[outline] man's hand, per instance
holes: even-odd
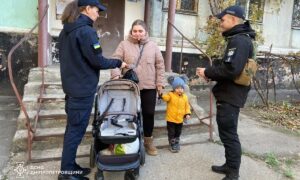
[[[207,81],[209,80],[205,75],[204,71],[205,73],[205,68],[197,68],[196,71],[196,76],[197,74],[200,78],[201,77]]]
[[[205,72],[204,74],[205,68],[197,68],[196,71],[196,75],[198,75],[200,77],[205,78]]]

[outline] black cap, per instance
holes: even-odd
[[[99,8],[99,11],[105,11],[106,9],[106,7],[102,5],[99,1],[100,0],[78,0],[78,4],[79,8],[81,6],[89,6],[87,5],[91,6],[95,6]]]
[[[219,14],[215,16],[219,19],[221,19],[224,15],[229,14],[240,18],[244,20],[245,20],[245,14],[243,9],[239,6],[232,6],[228,7]]]

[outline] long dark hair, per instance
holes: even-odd
[[[80,15],[80,11],[78,5],[78,0],[73,0],[75,1],[70,2],[65,8],[61,18],[62,24],[71,23],[75,21],[79,16]]]
[[[143,20],[138,19],[136,20],[132,23],[132,25],[130,31],[130,35],[132,32],[132,30],[135,25],[140,25],[144,28],[146,32],[148,32],[148,28],[146,24]]]

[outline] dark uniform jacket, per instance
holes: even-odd
[[[239,85],[234,83],[234,79],[241,73],[248,59],[253,57],[253,46],[252,41],[255,37],[255,32],[250,26],[248,22],[244,23],[246,24],[241,24],[234,27],[230,30],[223,33],[223,35],[227,42],[227,46],[222,60],[220,64],[215,64],[211,67],[206,68],[205,72],[205,76],[212,80],[217,81],[217,84],[213,87],[213,92],[217,102],[225,102],[238,107],[243,107],[246,101],[250,86],[245,86]]]
[[[68,95],[72,97],[86,97],[92,95],[96,92],[96,88],[99,81],[99,70],[120,67],[122,63],[122,61],[115,59],[107,59],[102,56],[102,50],[98,38],[96,31],[93,28],[93,21],[88,17],[82,14],[81,14],[77,20],[73,23],[69,23],[65,24],[63,29],[59,36],[59,56],[60,64],[61,76],[63,91]]]

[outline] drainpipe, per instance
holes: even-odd
[[[166,72],[171,72],[172,58],[172,54],[173,36],[173,27],[168,23],[167,28],[167,33],[166,46],[165,63],[165,68]],[[176,1],[174,0],[169,0],[168,18],[168,21],[170,21],[173,25],[175,20],[175,19]]]
[[[44,18],[39,25],[38,30],[38,67],[43,67],[47,65],[48,59],[48,52],[49,48],[48,46],[49,42],[48,31],[48,14],[47,12]],[[38,12],[39,22],[43,17],[44,13],[47,8],[48,2],[47,0],[38,0]]]
[[[145,0],[145,5],[144,16],[144,20],[148,28],[150,27],[150,23],[149,25],[150,22],[149,20],[150,14],[150,9],[151,3],[150,5],[151,1],[149,0]]]

